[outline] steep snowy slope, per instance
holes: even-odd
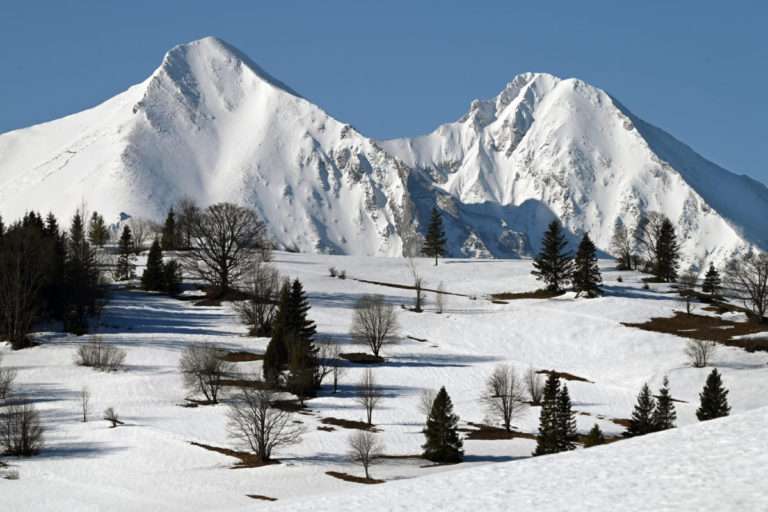
[[[402,254],[404,242],[412,231],[406,186],[407,169],[349,126],[339,122],[268,75],[239,52],[217,39],[207,38],[172,49],[149,79],[107,102],[81,114],[0,136],[0,214],[15,218],[29,208],[49,210],[68,218],[81,201],[112,218],[121,212],[158,218],[181,196],[190,196],[203,205],[225,200],[252,206],[267,220],[271,236],[282,245],[308,251],[391,255]]]
[[[401,482],[389,482],[382,486],[323,497],[277,504],[269,510],[400,511],[413,510],[416,503],[420,511],[473,510],[479,507],[488,512],[513,510],[542,512],[567,510],[591,512],[597,510],[667,511],[720,511],[767,510],[768,502],[762,471],[768,461],[768,438],[764,434],[764,426],[768,418],[768,409],[763,408],[751,412],[582,451],[468,469]]]
[[[546,224],[554,215],[561,218],[567,228],[577,235],[587,230],[600,248],[608,249],[615,220],[620,217],[631,228],[642,214],[652,211],[663,212],[679,225],[684,251],[691,262],[709,258],[719,261],[752,245],[768,248],[768,227],[763,220],[768,212],[768,189],[753,180],[732,174],[710,163],[661,130],[639,120],[606,93],[574,78],[565,80],[546,74],[526,74],[517,76],[495,99],[473,102],[467,115],[423,137],[385,141],[380,145],[420,172],[413,177],[450,206],[456,218],[456,241],[460,243],[461,231],[478,233],[485,246],[494,254],[516,249],[504,242],[526,240],[535,247]]]
[[[217,39],[207,38],[173,48],[149,79],[95,108],[56,121],[0,135],[0,215],[15,219],[28,209],[51,210],[67,219],[82,202],[113,219],[121,212],[161,219],[168,207],[184,195],[204,204],[225,200],[255,207],[268,223],[271,237],[282,247],[321,252],[367,255],[400,255],[416,246],[434,203],[444,210],[450,255],[511,257],[534,253],[547,222],[559,216],[574,238],[587,230],[600,248],[607,251],[615,220],[621,217],[630,228],[645,212],[660,211],[678,223],[687,263],[720,262],[753,246],[768,249],[768,190],[764,185],[721,169],[662,131],[638,119],[606,93],[580,81],[543,74],[517,75],[495,99],[473,102],[467,115],[423,137],[375,142],[333,118],[266,73],[242,54]]]

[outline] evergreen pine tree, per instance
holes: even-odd
[[[713,297],[717,296],[720,290],[721,286],[721,281],[720,274],[711,262],[709,268],[705,275],[705,278],[702,285],[702,291],[709,294]]]
[[[652,416],[652,420],[654,431],[658,431],[670,429],[675,427],[676,415],[676,409],[670,392],[668,379],[665,375],[663,384],[656,399],[656,407]]]
[[[602,432],[597,423],[596,422],[592,428],[584,439],[584,448],[605,444],[605,438]]]
[[[67,256],[65,266],[65,276],[67,304],[64,316],[65,329],[75,334],[82,334],[88,331],[88,315],[95,313],[97,300],[99,295],[98,285],[99,273],[94,253],[86,237],[83,219],[78,211],[73,218],[69,233],[67,248]]]
[[[428,227],[422,252],[425,256],[434,257],[436,267],[438,264],[438,257],[445,254],[445,248],[446,240],[440,213],[436,206],[432,208],[430,222]]]
[[[48,301],[48,310],[52,317],[60,320],[64,319],[67,307],[66,292],[67,246],[67,240],[66,236],[60,229],[58,221],[52,212],[47,215],[44,231],[44,236],[52,241],[52,247],[51,260],[49,266],[47,283],[43,292]]]
[[[655,250],[656,268],[654,269],[656,277],[664,281],[671,282],[676,280],[679,266],[679,248],[674,227],[670,220],[665,217],[662,221]]]
[[[630,437],[644,435],[655,431],[653,417],[656,407],[655,400],[651,393],[650,389],[646,383],[641,390],[638,396],[636,404],[628,427],[624,435]]]
[[[577,436],[575,415],[572,410],[572,406],[567,385],[563,385],[562,389],[557,396],[557,408],[556,412],[557,434],[557,452],[575,450],[575,441]]]
[[[463,443],[458,432],[458,424],[459,418],[453,411],[453,405],[445,387],[441,387],[435,398],[424,430],[426,441],[422,447],[424,451],[424,457],[434,462],[453,463],[463,461]]]
[[[134,243],[132,233],[130,227],[126,225],[123,229],[118,245],[118,255],[116,273],[117,280],[128,280],[134,277],[135,268],[133,251]]]
[[[287,339],[290,333],[288,326],[288,320],[291,314],[289,310],[291,309],[291,290],[290,283],[286,280],[282,285],[279,296],[277,312],[273,321],[272,334],[270,341],[265,352],[262,369],[264,378],[267,382],[274,384],[277,383],[279,375],[288,361],[288,354]]]
[[[162,291],[172,296],[178,295],[181,290],[182,278],[182,269],[176,260],[172,259],[163,264],[163,274]]]
[[[730,414],[730,407],[727,400],[728,391],[722,384],[721,376],[715,367],[708,376],[704,387],[700,395],[700,406],[696,412],[697,418],[701,421],[727,416]]]
[[[558,437],[559,433],[558,428],[558,398],[560,394],[560,386],[559,379],[554,372],[550,372],[545,384],[541,406],[539,425],[539,433],[537,437],[537,447],[533,454],[534,456],[550,454],[558,452]]]
[[[602,281],[597,259],[595,246],[586,233],[579,244],[574,262],[573,279],[573,286],[578,296],[583,293],[590,297],[596,297],[600,292],[600,285]]]
[[[176,216],[173,207],[171,207],[167,215],[162,232],[162,248],[164,251],[175,250],[179,248],[179,235],[176,220]]]
[[[162,251],[159,240],[156,237],[150,248],[145,269],[141,278],[142,287],[146,290],[157,291],[162,291],[163,287],[163,262]]]
[[[97,246],[102,247],[109,241],[109,231],[105,223],[103,216],[93,211],[89,224],[88,235],[90,243]]]
[[[547,285],[547,289],[553,292],[560,292],[571,278],[573,263],[571,256],[565,249],[567,245],[566,239],[559,221],[555,220],[550,223],[542,241],[542,248],[533,263],[534,269],[531,273]]]

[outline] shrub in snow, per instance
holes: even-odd
[[[119,415],[111,406],[104,411],[104,415],[103,419],[107,421],[111,424],[111,428],[115,428],[119,425],[121,425],[124,423],[119,419]]]
[[[39,414],[33,405],[24,403],[11,403],[0,412],[0,444],[8,454],[18,456],[28,456],[35,455],[42,448],[44,443],[42,427]]]
[[[346,270],[340,270],[338,273],[338,278],[342,279],[342,280],[346,279]]]
[[[701,368],[706,367],[713,356],[717,348],[716,342],[711,340],[689,339],[686,346],[685,351],[691,365],[696,368]]]
[[[16,376],[16,370],[9,368],[4,368],[0,366],[0,400],[6,399],[11,393],[13,382]],[[2,356],[0,353],[0,364],[2,363]]]
[[[222,351],[216,345],[194,345],[186,348],[182,354],[180,362],[180,369],[183,375],[184,384],[188,391],[193,394],[200,393],[211,403],[217,403],[219,394],[225,377],[234,371],[234,364],[224,360]]]
[[[122,366],[126,356],[126,351],[105,343],[99,339],[98,340],[79,346],[76,355],[75,361],[77,365],[95,368],[104,371],[113,371],[117,370]]]
[[[329,267],[329,275],[334,278],[337,277],[337,269],[334,267]]]

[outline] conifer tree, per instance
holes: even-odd
[[[601,291],[600,286],[602,279],[598,265],[595,246],[586,233],[579,244],[574,262],[573,279],[573,285],[574,289],[577,293],[577,297],[583,293],[589,297],[596,297]]]
[[[66,288],[67,253],[67,239],[65,233],[61,232],[58,221],[52,212],[47,215],[44,231],[44,236],[52,242],[52,252],[49,267],[48,278],[44,294],[45,294],[48,300],[48,306],[51,316],[59,320],[63,320],[67,309]]]
[[[175,250],[179,248],[179,239],[180,239],[177,227],[176,216],[173,207],[171,207],[167,215],[162,232],[162,242],[161,246],[164,251]]]
[[[679,266],[679,246],[674,227],[669,219],[664,217],[660,226],[658,238],[656,242],[655,253],[656,266],[654,270],[656,277],[664,281],[671,282],[676,280]]]
[[[718,295],[722,285],[721,282],[721,278],[719,273],[711,262],[709,268],[705,275],[705,278],[702,285],[702,291],[709,294],[713,297]]]
[[[132,233],[130,227],[126,225],[123,229],[118,245],[118,255],[116,273],[117,280],[128,280],[134,277],[135,268],[133,251],[134,243]]]
[[[176,260],[171,259],[163,264],[163,276],[162,291],[172,296],[178,295],[181,290],[182,278],[182,268]]]
[[[654,431],[658,431],[670,429],[675,427],[676,415],[676,409],[670,391],[668,378],[665,376],[663,380],[663,384],[656,399],[656,407],[652,416],[652,422],[654,427]]]
[[[158,291],[162,290],[163,284],[163,260],[162,251],[159,240],[156,237],[150,248],[145,269],[142,275],[141,280],[142,286],[145,290]]]
[[[571,278],[573,267],[573,261],[569,252],[565,251],[567,244],[561,225],[558,220],[553,220],[549,225],[542,242],[542,247],[540,252],[533,262],[534,269],[531,273],[547,285],[547,289],[553,292],[560,292]]]
[[[65,329],[70,332],[77,334],[82,334],[88,331],[88,315],[95,313],[97,300],[99,295],[98,286],[99,273],[94,253],[86,237],[84,223],[81,215],[78,211],[74,216],[70,227],[67,248],[67,257],[65,265],[65,279],[68,303],[64,317]]]
[[[287,338],[289,334],[288,325],[288,319],[289,315],[291,290],[290,283],[286,280],[281,287],[279,295],[277,312],[273,321],[272,334],[270,341],[265,352],[262,371],[265,380],[273,384],[277,383],[278,378],[283,368],[288,361]]]
[[[458,433],[458,424],[459,418],[453,411],[453,405],[445,387],[441,387],[434,400],[427,421],[426,426],[423,432],[427,441],[422,447],[424,451],[424,457],[434,462],[453,463],[463,461],[463,442]]]
[[[446,240],[440,213],[436,206],[432,208],[430,221],[425,238],[425,242],[422,251],[423,254],[430,257],[434,257],[436,267],[438,264],[438,257],[445,254],[445,248]]]
[[[93,211],[89,224],[88,235],[90,243],[102,247],[109,241],[109,231],[105,223],[103,216]]]
[[[2,218],[2,216],[0,216],[0,238],[4,235],[5,231],[5,227]]]
[[[605,444],[606,441],[603,433],[596,422],[592,428],[584,439],[584,447],[586,448],[595,446]]]
[[[638,396],[636,404],[627,431],[623,434],[627,437],[644,435],[655,431],[653,417],[656,406],[654,398],[646,382],[642,388]]]
[[[557,408],[556,412],[557,432],[557,452],[574,450],[576,446],[574,442],[577,436],[575,415],[572,410],[572,406],[567,385],[563,385],[562,389],[557,396]]]
[[[537,447],[533,454],[534,456],[550,454],[558,452],[558,398],[560,394],[560,386],[559,379],[554,372],[550,372],[545,384],[541,407],[539,422],[539,433],[537,437]]]
[[[720,374],[715,367],[708,376],[704,387],[700,395],[700,406],[696,412],[697,418],[702,421],[728,416],[730,412],[730,407],[727,400],[728,391],[723,385]]]

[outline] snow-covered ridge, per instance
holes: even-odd
[[[158,218],[181,196],[190,196],[203,204],[226,200],[253,206],[267,220],[272,238],[281,246],[305,251],[399,256],[416,244],[433,203],[444,210],[451,255],[511,257],[528,255],[537,248],[544,226],[557,215],[575,237],[588,230],[599,247],[607,250],[614,221],[620,216],[630,225],[647,211],[661,211],[678,223],[688,262],[722,261],[736,253],[768,246],[768,189],[763,185],[715,166],[661,130],[637,118],[605,92],[576,79],[563,79],[539,72],[517,75],[495,99],[474,101],[466,115],[422,137],[376,142],[338,121],[257,66],[237,50],[216,38],[206,38],[173,48],[150,78],[92,109],[51,122],[0,135],[0,215],[16,218],[29,209],[51,210],[66,218],[85,200],[90,208],[115,218],[121,212]]]

